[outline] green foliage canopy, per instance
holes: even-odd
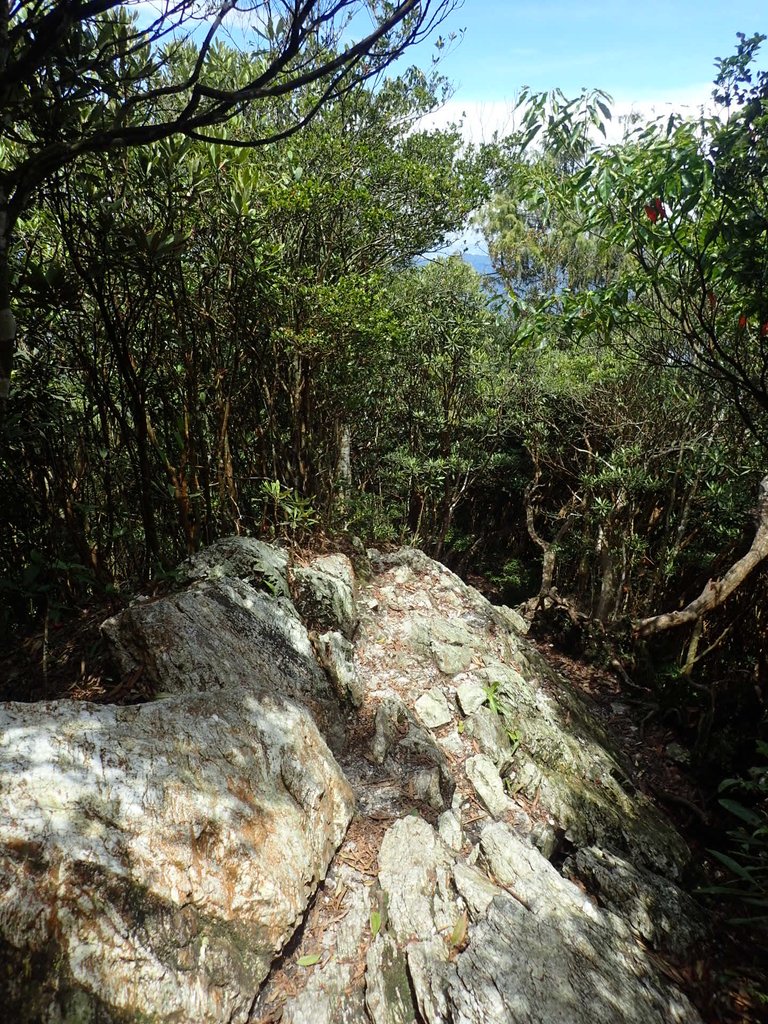
[[[10,307],[14,225],[41,188],[82,155],[144,145],[179,134],[195,139],[219,139],[233,145],[259,146],[289,136],[310,121],[322,106],[380,73],[412,44],[426,37],[450,8],[453,0],[408,0],[367,3],[356,0],[257,0],[237,4],[228,0],[203,8],[194,0],[177,0],[150,8],[151,14],[139,18],[134,4],[103,0],[6,0],[0,7],[0,240],[0,401],[7,399],[15,338],[15,320]],[[280,101],[283,119],[239,119],[248,106]],[[242,56],[220,43],[234,21],[244,40]],[[300,93],[305,100],[309,89],[312,103],[291,103]]]

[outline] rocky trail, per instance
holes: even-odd
[[[705,915],[684,889],[690,854],[683,837],[638,786],[638,764],[615,746],[602,722],[525,636],[525,623],[512,610],[492,605],[443,566],[413,549],[361,555],[356,564],[337,554],[291,562],[281,549],[243,538],[218,542],[186,566],[184,585],[174,594],[136,603],[103,626],[124,678],[137,681],[153,698],[129,707],[69,701],[1,705],[0,791],[11,812],[0,831],[0,942],[6,966],[0,987],[17,1020],[219,1022],[309,1024],[697,1023],[703,1018],[685,993],[711,935]]]

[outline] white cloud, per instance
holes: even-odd
[[[427,129],[441,129],[459,123],[466,142],[476,144],[491,142],[495,132],[501,136],[513,132],[521,116],[515,99],[479,102],[475,101],[466,102],[454,97],[437,110],[421,120],[419,127]],[[607,127],[607,141],[611,143],[621,141],[627,118],[638,117],[642,121],[650,121],[676,113],[696,117],[703,111],[711,116],[716,109],[711,97],[712,85],[709,83],[672,91],[662,96],[634,100],[627,97],[616,97],[611,105],[613,117]],[[449,251],[468,251],[472,253],[485,253],[486,249],[481,233],[471,224],[450,242]]]
[[[515,125],[515,108],[516,104],[515,100],[465,102],[459,99],[452,98],[441,107],[421,120],[420,127],[426,129],[442,129],[454,124],[461,125],[462,134],[466,141],[476,144],[490,142],[497,131],[501,135],[514,131]]]
[[[145,28],[162,21],[164,30],[172,30],[177,34],[194,35],[202,27],[207,28],[218,18],[224,5],[220,0],[127,0],[126,4],[138,17],[139,25]],[[264,27],[265,13],[260,3],[254,3],[243,10],[232,8],[225,15],[222,21],[222,31],[227,28],[243,32],[249,27]]]
[[[712,83],[707,83],[676,90],[663,97],[650,97],[638,100],[634,100],[624,97],[616,97],[613,107],[613,132],[609,133],[609,141],[620,141],[623,126],[628,118],[636,117],[641,121],[650,121],[676,113],[686,116],[696,117],[703,113],[710,116],[716,113],[717,108],[712,98]]]
[[[419,127],[441,129],[453,124],[461,124],[463,136],[467,142],[477,144],[491,141],[496,132],[501,136],[513,132],[520,119],[520,111],[516,109],[517,104],[515,98],[487,101],[464,101],[454,96],[440,108],[422,119]],[[706,113],[713,113],[715,108],[711,98],[712,84],[708,83],[675,90],[663,95],[649,96],[638,100],[620,96],[615,97],[612,107],[613,118],[608,127],[608,142],[620,141],[627,118],[635,116],[643,120],[650,120],[676,112],[697,117],[703,108]]]

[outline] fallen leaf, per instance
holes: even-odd
[[[450,942],[453,947],[458,948],[462,946],[466,938],[468,925],[468,915],[466,909],[455,924],[450,938]]]
[[[321,959],[321,954],[313,953],[300,957],[297,961],[298,966],[303,967],[308,967],[316,965]]]

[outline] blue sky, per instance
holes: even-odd
[[[614,96],[614,120],[608,136],[621,137],[620,116],[633,112],[649,118],[675,110],[695,114],[710,99],[715,73],[715,58],[732,55],[737,45],[736,32],[768,34],[768,0],[637,0],[630,2],[589,0],[464,0],[440,27],[443,35],[465,29],[463,38],[441,61],[440,70],[454,84],[454,96],[442,109],[424,120],[434,128],[461,121],[466,139],[489,142],[494,132],[513,129],[515,98],[524,84],[541,91],[559,87],[568,96],[578,94],[582,88],[600,88]],[[405,60],[427,67],[434,52],[433,42],[411,49]],[[454,241],[454,246],[482,252],[483,244],[474,230]],[[761,51],[761,66],[768,64],[768,40]]]
[[[651,119],[674,110],[695,115],[710,101],[716,59],[735,53],[737,32],[768,34],[768,0],[565,0],[463,0],[439,28],[443,36],[465,29],[462,40],[451,47],[441,61],[440,70],[454,85],[453,99],[424,122],[433,128],[461,122],[465,137],[473,142],[490,141],[494,133],[513,130],[515,99],[524,84],[541,91],[560,87],[567,96],[578,94],[582,88],[601,88],[614,98],[613,134],[618,141],[622,116],[632,113]],[[433,40],[408,50],[405,61],[427,67],[435,50]],[[761,66],[768,66],[768,40],[761,51]]]
[[[542,90],[560,86],[569,95],[585,87],[603,88],[621,102],[671,102],[709,88],[714,76],[714,58],[727,56],[735,50],[737,32],[768,32],[768,2],[753,0],[637,0],[630,2],[595,0],[466,0],[442,25],[443,34],[465,28],[464,38],[442,62],[442,71],[456,85],[456,99],[468,103],[491,103],[511,99],[523,84]],[[429,58],[429,46],[409,53],[414,64]]]

